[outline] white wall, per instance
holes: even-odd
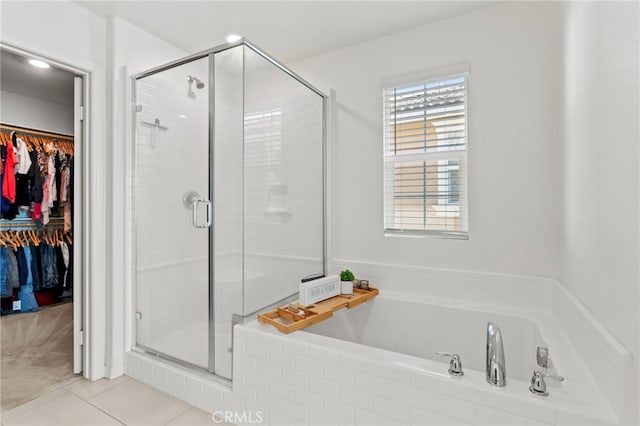
[[[562,230],[560,242],[560,279],[605,325],[637,358],[640,354],[639,329],[640,274],[638,269],[640,254],[640,200],[639,177],[640,156],[638,119],[640,115],[639,96],[639,7],[637,2],[571,2],[562,4],[559,25],[561,35],[559,109],[559,142],[562,149]]]
[[[58,133],[73,135],[73,120],[74,114],[73,107],[43,100],[7,91],[10,88],[4,87],[5,90],[0,92],[0,110],[2,113],[2,122],[7,124]],[[72,90],[69,94],[69,98],[74,99]]]
[[[90,177],[86,182],[91,186],[87,189],[92,195],[88,203],[89,211],[87,215],[90,219],[86,230],[90,236],[90,255],[87,266],[90,310],[86,322],[90,328],[85,331],[93,356],[91,364],[84,372],[90,379],[96,379],[104,376],[105,354],[105,256],[105,222],[106,164],[105,160],[106,104],[106,23],[104,19],[69,1],[45,2],[4,2],[0,2],[0,39],[5,43],[90,72],[90,102],[88,109],[91,134],[84,147],[90,150],[84,165]]]
[[[302,60],[291,65],[298,73],[327,92],[336,89],[331,145],[330,174],[332,185],[331,233],[334,265],[342,266],[381,262],[452,269],[558,277],[637,359],[640,352],[639,275],[640,243],[639,128],[638,3],[572,2],[562,4],[511,2],[413,30]],[[470,63],[470,241],[386,238],[382,235],[382,173],[380,81],[396,75],[409,74],[463,62]]]
[[[546,3],[519,3],[507,3],[437,23],[306,59],[292,64],[294,70],[329,94],[329,88],[335,89],[337,110],[332,113],[333,122],[330,164],[333,256],[339,260],[359,260],[469,270],[543,276],[554,276],[557,271],[557,239],[558,224],[556,191],[558,175],[555,162],[553,98],[554,94],[554,7]],[[389,237],[383,236],[381,80],[432,70],[467,62],[470,66],[469,99],[470,236],[468,241],[421,238]]]

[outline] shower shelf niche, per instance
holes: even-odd
[[[372,288],[365,290],[355,288],[353,295],[339,295],[316,303],[308,307],[296,306],[303,314],[293,312],[286,306],[258,315],[258,321],[275,327],[281,332],[286,334],[303,329],[333,316],[333,312],[346,307],[350,309],[363,303],[377,296],[379,292],[378,289]]]

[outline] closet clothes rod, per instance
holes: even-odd
[[[0,123],[0,131],[6,133],[10,133],[11,131],[15,131],[20,134],[24,134],[28,136],[40,136],[47,137],[55,139],[63,139],[73,143],[75,137],[68,135],[61,134],[59,133],[47,132],[39,130],[22,127],[15,126],[3,123]]]

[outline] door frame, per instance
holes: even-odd
[[[73,252],[74,270],[74,286],[79,284],[79,298],[74,298],[74,325],[80,314],[80,331],[74,326],[74,371],[79,363],[83,377],[89,379],[95,379],[99,377],[91,377],[93,359],[91,348],[92,327],[90,307],[91,293],[89,284],[91,276],[91,251],[90,238],[92,224],[89,213],[92,204],[91,193],[92,173],[89,167],[91,156],[91,84],[92,72],[45,55],[4,42],[0,40],[0,48],[7,51],[23,56],[42,60],[54,66],[75,74],[82,79],[82,91],[81,100],[83,105],[82,129],[80,135],[81,143],[76,146],[74,141],[74,217],[73,230],[74,248]],[[78,344],[83,347],[78,351],[75,349]],[[74,133],[74,139],[79,137]],[[80,306],[76,306],[76,299]],[[79,355],[82,359],[75,359]]]

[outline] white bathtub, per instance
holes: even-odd
[[[234,392],[272,415],[271,424],[278,424],[286,419],[304,424],[482,424],[614,424],[619,420],[564,335],[549,314],[422,296],[385,293],[353,309],[336,312],[333,317],[306,330],[284,335],[270,326],[254,322],[237,328],[234,355]],[[487,320],[495,322],[503,333],[507,371],[507,387],[499,388],[486,383],[484,369]],[[558,372],[567,378],[561,385],[548,380],[549,397],[531,395],[528,389],[532,372],[536,367],[535,355],[538,344],[547,346]],[[465,374],[462,378],[448,375],[448,360],[433,355],[437,351],[451,351],[461,355]]]
[[[442,363],[442,371],[447,371],[449,360],[435,354],[439,351],[456,353],[460,355],[464,369],[484,371],[487,321],[492,321],[500,327],[503,336],[508,378],[525,381],[530,380],[532,371],[536,368],[536,346],[547,347],[534,320],[522,317],[502,315],[488,312],[399,300],[386,297],[380,297],[353,310],[344,309],[336,312],[330,321],[325,321],[308,328],[304,331],[355,343],[405,354]]]

